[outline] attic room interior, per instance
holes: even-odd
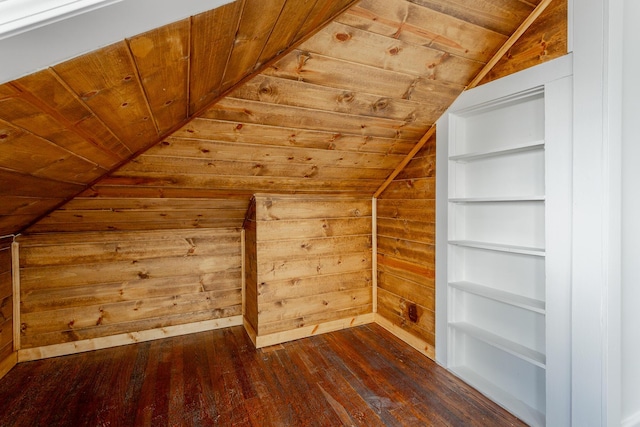
[[[638,2],[550,0],[82,0],[0,1],[0,324],[0,425],[427,425],[640,426],[640,317],[634,303],[640,301],[637,237],[640,206],[633,188],[639,177],[633,120],[640,109],[640,57],[633,52],[640,41]]]

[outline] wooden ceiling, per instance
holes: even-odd
[[[535,8],[539,0],[343,0],[239,0],[223,7],[162,27],[0,86],[0,235],[22,232],[129,230],[205,227],[240,227],[252,193],[304,193],[372,196],[431,126]]]

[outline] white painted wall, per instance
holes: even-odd
[[[636,0],[625,0],[624,5],[623,75],[622,82],[623,87],[622,108],[622,418],[624,426],[640,426],[640,168],[637,163],[640,158],[640,141],[637,124],[640,117],[640,85],[637,80],[640,75],[640,56],[637,52],[640,41],[640,2]]]
[[[112,4],[39,27],[0,40],[0,84],[45,68],[99,48],[163,25],[215,8],[233,0],[123,0]]]

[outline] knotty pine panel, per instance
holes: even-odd
[[[427,343],[433,349],[435,343],[435,179],[435,134],[407,167],[381,195],[377,202],[378,270],[378,313],[392,323]],[[416,323],[411,321],[408,314],[408,306],[415,303],[418,315]]]
[[[436,106],[430,107],[406,99],[396,99],[364,93],[358,93],[297,81],[260,74],[231,93],[231,97],[270,103],[278,103],[305,108],[353,115],[377,117],[403,121],[407,123],[432,123],[439,118],[442,113],[441,107]]]
[[[11,84],[20,90],[20,97],[41,111],[37,114],[42,125],[35,123],[23,116],[19,124],[39,135],[83,157],[93,161],[104,167],[110,167],[131,154],[131,152],[111,131],[61,80],[50,68],[18,79]],[[60,131],[60,127],[64,127],[64,131]]]
[[[176,231],[148,232],[66,233],[21,236],[21,287],[22,345],[27,348],[100,337],[239,315],[241,311],[241,264],[240,231],[236,229]]]
[[[481,84],[509,75],[544,62],[563,56],[568,53],[568,0],[553,0],[539,17],[497,64],[486,77],[482,80]]]
[[[207,140],[223,142],[306,148],[314,149],[398,155],[409,153],[414,146],[414,142],[410,140],[401,140],[394,138],[382,138],[334,132],[318,131],[285,127],[266,126],[262,125],[196,118],[186,126],[174,133],[173,137],[180,140],[187,139]],[[152,149],[150,153],[156,150]]]
[[[112,130],[131,152],[136,152],[158,138],[158,132],[133,59],[127,43],[122,41],[52,67],[54,71],[95,114]]]
[[[190,20],[187,19],[158,28],[132,38],[127,41],[132,54],[156,124],[161,134],[169,130],[188,118],[188,113],[188,78],[190,47]],[[226,49],[226,45],[219,48]]]
[[[258,296],[260,292],[258,279],[257,248],[257,233],[256,210],[255,198],[252,198],[249,206],[247,212],[243,227],[245,231],[245,281],[244,318],[252,328],[254,333],[258,330]]]
[[[540,0],[521,1],[505,0],[458,0],[454,1],[446,0],[408,0],[411,2],[457,18],[502,34],[508,36],[512,34],[517,28],[519,24],[525,20]]]
[[[408,123],[403,120],[397,120],[375,117],[350,115],[328,111],[305,109],[288,105],[276,104],[226,97],[203,113],[201,117],[212,119],[231,121],[241,123],[248,123],[322,131],[337,132],[351,134],[360,134],[373,137],[407,139],[418,139],[427,131],[428,126],[415,123]]]
[[[255,201],[257,288],[257,337],[270,334],[285,333],[302,327],[356,316],[368,313],[372,311],[371,288],[371,203],[369,199],[326,198],[303,195],[290,196],[256,195]]]
[[[13,351],[13,292],[12,269],[12,258],[11,247],[12,239],[8,238],[0,238],[0,364],[11,355]]]
[[[32,233],[76,231],[131,231],[186,228],[241,228],[249,195],[241,198],[228,196],[224,199],[216,198],[207,198],[207,193],[198,198],[190,198],[193,194],[188,190],[174,198],[160,189],[157,198],[146,197],[139,187],[133,186],[130,189],[134,194],[127,194],[123,191],[116,191],[117,197],[82,197],[76,198],[45,217],[28,230]]]
[[[481,48],[487,51],[484,56],[485,61],[473,60],[450,54],[449,52],[418,44],[380,35],[336,22],[333,22],[315,36],[301,45],[300,49],[308,52],[324,54],[330,52],[333,58],[390,71],[412,75],[435,81],[441,81],[452,84],[464,85],[481,69],[484,63],[502,43],[485,39],[479,39],[487,44]],[[432,46],[434,42],[427,45]]]
[[[234,47],[237,42],[237,32],[243,7],[245,7],[245,1],[236,1],[234,2],[195,16],[191,20],[191,57],[189,97],[190,101],[189,112],[193,114],[212,102],[225,88],[222,83],[225,72],[227,70],[230,53],[234,51]],[[227,84],[230,85],[235,83],[240,79],[236,77]]]
[[[285,3],[282,9],[279,17],[273,28],[265,45],[257,61],[257,65],[259,66],[265,63],[280,52],[284,47],[288,46],[299,32],[301,28],[316,4],[320,0],[298,0],[294,1],[290,0]]]
[[[266,144],[254,143],[233,143],[202,139],[185,139],[169,138],[145,154],[149,156],[153,155],[170,157],[197,158],[210,160],[254,162],[259,165],[264,164],[299,164],[341,166],[347,168],[352,167],[382,169],[393,169],[404,157],[403,155],[348,151],[343,151],[329,147],[324,149],[290,146],[273,146]],[[125,167],[117,173],[123,176],[129,168]]]
[[[235,38],[233,47],[223,79],[222,87],[227,88],[250,73],[256,68],[258,59],[279,17],[286,0],[244,0],[244,6],[240,23]]]
[[[402,0],[363,0],[340,17],[335,21],[375,34],[381,35],[419,46],[426,46],[453,55],[484,63],[491,59],[492,54],[506,41],[507,36],[433,9]],[[391,55],[402,55],[401,44],[395,46],[391,43],[387,43],[387,52]]]
[[[406,99],[429,104],[430,109],[441,105],[444,111],[464,89],[464,86],[444,81],[437,81],[418,76],[388,70],[333,58],[330,52],[322,54],[299,50],[295,50],[263,71],[265,75],[285,78],[360,93],[367,93],[384,97],[400,99]]]

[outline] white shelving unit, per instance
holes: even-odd
[[[557,375],[563,369],[570,371],[569,343],[570,339],[569,294],[570,259],[567,255],[570,214],[570,179],[563,167],[570,171],[570,139],[558,114],[568,116],[566,97],[570,81],[547,83],[529,75],[520,86],[512,78],[502,90],[499,82],[490,83],[494,90],[481,87],[464,94],[438,124],[438,217],[437,258],[437,293],[441,295],[437,302],[437,360],[460,377],[531,425],[562,425],[569,415],[569,372]]]

